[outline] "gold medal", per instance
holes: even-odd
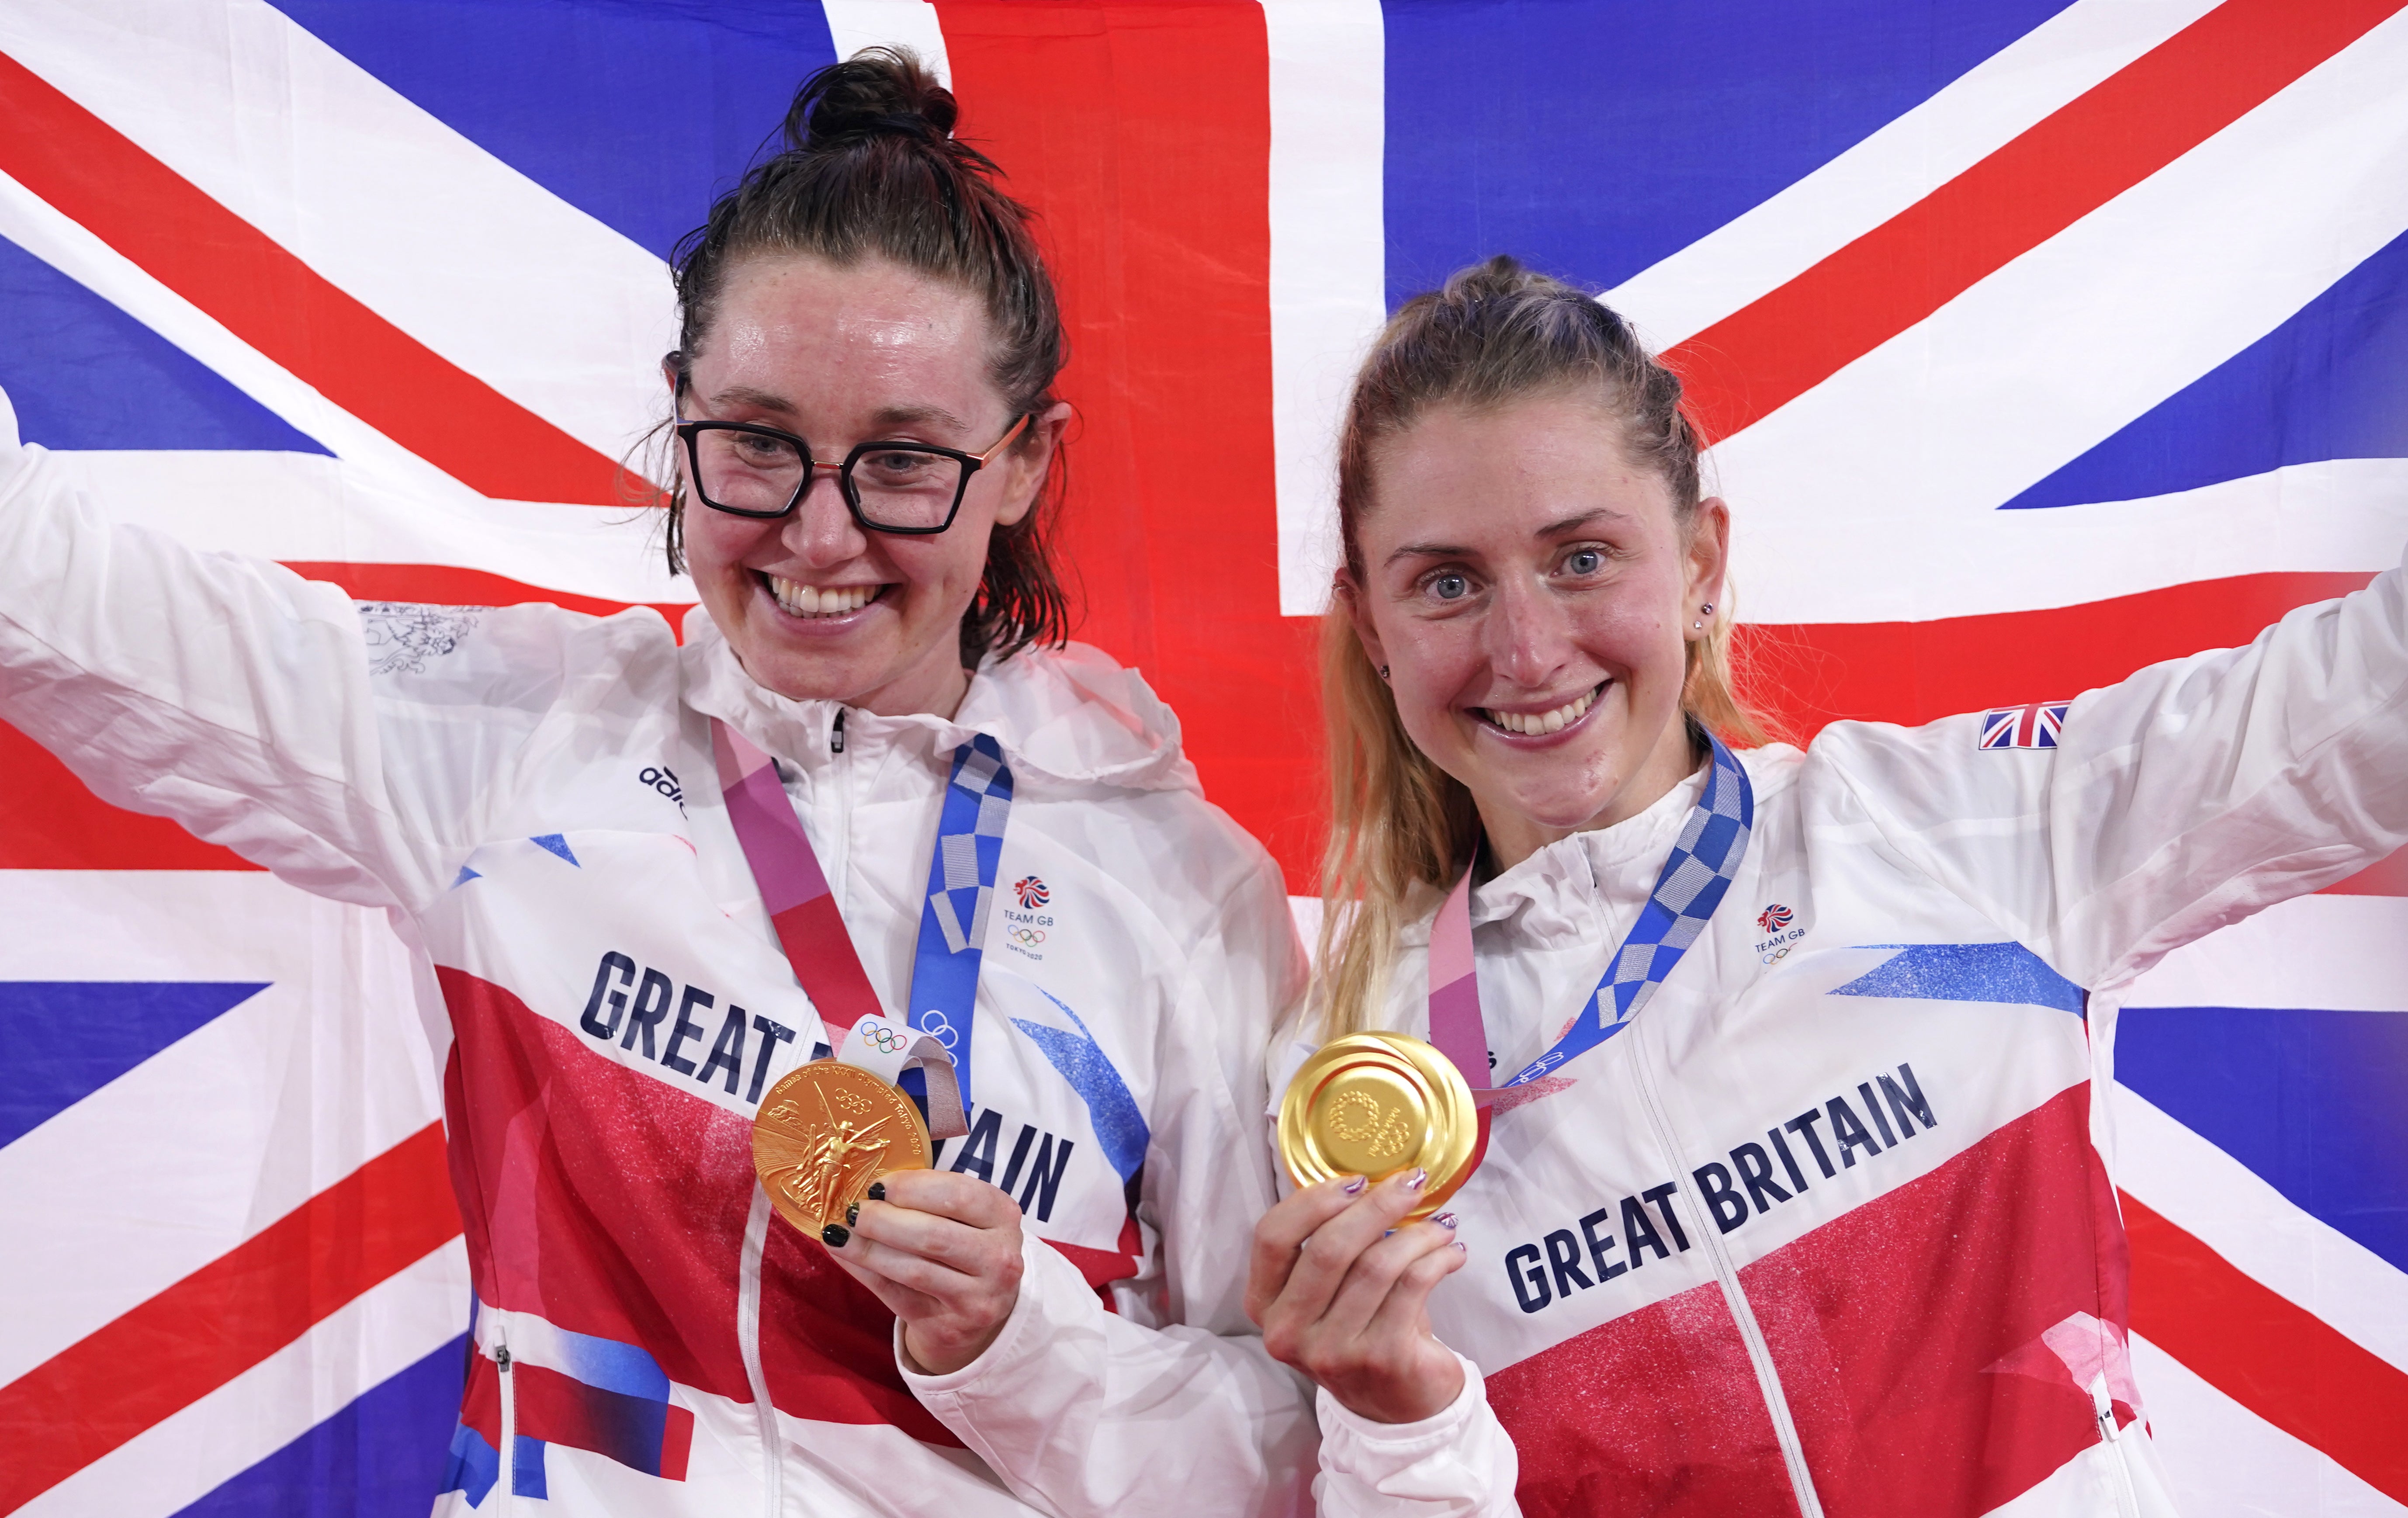
[[[1467,1178],[1478,1138],[1478,1116],[1469,1084],[1447,1058],[1426,1041],[1390,1032],[1362,1032],[1335,1038],[1304,1061],[1283,1097],[1277,1126],[1279,1152],[1291,1177],[1300,1188],[1346,1173],[1379,1181],[1419,1166],[1429,1174],[1424,1196],[1406,1222],[1430,1216]]]
[[[925,1124],[910,1096],[867,1070],[823,1058],[796,1067],[776,1082],[763,1099],[753,1127],[753,1148],[757,1173],[777,1211],[795,1226],[815,1239],[828,1224],[843,1222],[846,1208],[863,1199],[870,1184],[887,1172],[930,1167],[933,1153]]]

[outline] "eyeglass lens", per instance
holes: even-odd
[[[963,482],[965,466],[960,460],[902,445],[874,447],[854,458],[845,471],[854,503],[864,519],[877,526],[926,529],[945,524]],[[710,428],[698,430],[693,439],[701,492],[708,504],[738,511],[764,515],[782,512],[796,498],[808,468],[803,451],[793,440],[755,433]]]

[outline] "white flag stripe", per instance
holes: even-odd
[[[331,1314],[258,1366],[150,1428],[16,1511],[18,1518],[165,1518],[291,1442],[363,1394],[420,1361],[459,1334],[470,1286],[464,1243],[456,1238]],[[330,1495],[341,1511],[353,1494],[339,1486]]]
[[[371,471],[414,495],[472,503],[483,500],[473,490],[327,400],[311,383],[291,373],[6,173],[0,173],[0,237],[6,237],[122,310],[359,469]]]
[[[1263,0],[1268,36],[1271,136],[1268,190],[1272,393],[1281,613],[1315,616],[1325,608],[1337,563],[1336,442],[1354,373],[1384,319],[1384,33],[1379,0]]]
[[[1640,325],[1650,344],[1670,348],[1745,307],[1904,210],[2211,10],[2217,0],[2078,0],[1821,167],[1684,249],[1605,294],[1604,300]]]
[[[658,362],[675,341],[671,286],[661,260],[477,146],[260,0],[228,0],[198,7],[173,0],[21,0],[0,10],[0,48],[425,347],[612,459],[656,420],[661,408]]]
[[[951,83],[949,58],[936,6],[924,0],[824,0],[824,7],[837,59],[848,59],[865,48],[884,44],[898,44],[912,49],[950,89]]]
[[[2408,98],[2395,85],[2408,69],[2408,12],[2393,17],[2203,145],[1714,451],[1739,523],[1736,563],[1753,620],[1789,623],[1913,620],[2042,609],[2143,591],[2197,576],[2214,550],[2173,551],[2177,537],[2119,541],[2124,514],[1995,508],[2282,322],[2408,226]],[[2282,534],[2258,533],[2233,546],[2225,573],[2285,567]],[[2399,536],[2365,544],[2367,567],[2398,562]]]
[[[0,871],[0,981],[270,981],[271,985],[0,1150],[0,1195],[9,1198],[11,1225],[0,1231],[0,1281],[40,1283],[39,1309],[0,1315],[0,1384],[9,1382],[223,1254],[438,1117],[440,1102],[434,1064],[411,994],[408,956],[380,913],[307,895],[261,872]],[[464,1298],[447,1303],[445,1322],[456,1324]]]
[[[692,603],[697,598],[691,580],[668,575],[660,544],[666,520],[657,511],[448,497],[431,500],[394,489],[371,472],[322,455],[246,451],[78,451],[54,455],[90,489],[93,500],[118,519],[166,532],[191,546],[287,561],[419,564],[481,569],[538,588],[625,602]]]
[[[2408,1013],[2408,976],[2403,976],[2402,945],[2408,945],[2408,897],[2371,895],[2312,895],[2283,902],[2172,952],[2116,998],[2123,1006],[2300,1008]]]
[[[2407,1511],[2323,1454],[2260,1418],[2136,1333],[2129,1340],[2136,1380],[2146,1398],[2151,1436],[2170,1479],[2172,1497],[2183,1518],[2401,1518]]]
[[[2237,1160],[2126,1086],[2114,1086],[2114,1152],[2110,1167],[2124,1190],[2215,1251],[2237,1268],[2402,1371],[2408,1371],[2408,1274],[2294,1204]]]

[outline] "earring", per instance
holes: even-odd
[[[1388,666],[1383,665],[1379,667],[1379,677],[1384,681],[1390,679],[1390,669]]]
[[[1713,610],[1713,607],[1711,602],[1701,605],[1700,610],[1701,614],[1707,615],[1711,615]]]

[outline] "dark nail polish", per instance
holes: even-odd
[[[1442,1212],[1433,1216],[1430,1221],[1452,1231],[1458,1227],[1459,1221],[1456,1215],[1451,1212]]]
[[[867,1199],[883,1202],[886,1198],[886,1190],[882,1181],[874,1181],[867,1190]]]
[[[842,1248],[848,1241],[851,1236],[848,1228],[842,1224],[829,1224],[823,1228],[822,1235],[823,1242],[832,1248]]]
[[[1367,1185],[1366,1178],[1357,1176],[1352,1179],[1341,1187],[1343,1193],[1350,1196],[1360,1194]]]
[[[1425,1186],[1428,1178],[1426,1170],[1417,1167],[1404,1182],[1407,1189],[1419,1190]]]
[[[856,1226],[860,1206],[859,1202],[848,1205],[845,1214],[845,1224],[849,1226]]]

